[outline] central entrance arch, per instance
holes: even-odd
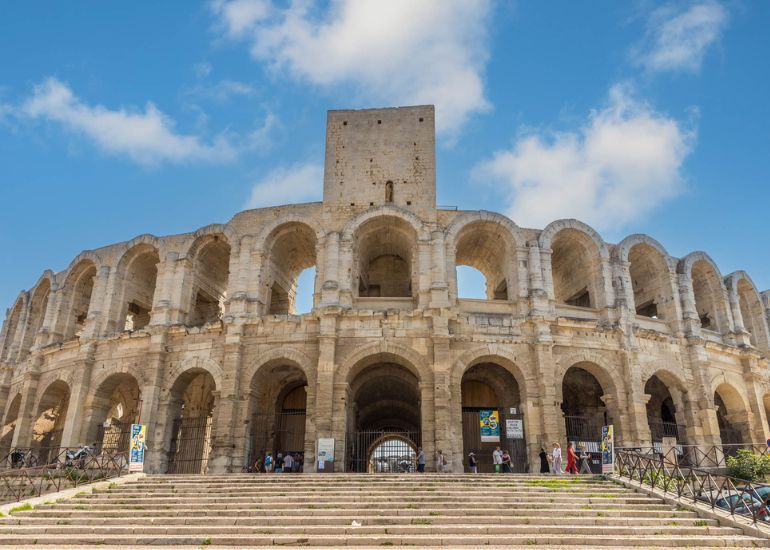
[[[416,450],[421,444],[421,403],[418,377],[403,365],[390,362],[381,362],[369,365],[356,374],[350,383],[347,416],[348,435],[347,440],[346,471],[355,472],[388,472],[411,471],[416,468]]]

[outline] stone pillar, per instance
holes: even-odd
[[[529,255],[529,272],[530,312],[530,317],[541,318],[549,314],[549,299],[553,300],[553,287],[549,277],[543,277],[546,270],[550,275],[550,251],[545,255],[541,255],[541,250],[536,240],[528,241]],[[546,257],[546,266],[541,261],[544,256]]]
[[[319,353],[315,394],[315,438],[335,438],[335,456],[334,465],[335,471],[344,471],[344,456],[345,434],[346,430],[344,402],[340,402],[342,397],[335,394],[336,325],[337,320],[335,315],[323,315],[321,319],[320,334],[318,338]],[[310,457],[306,457],[307,472],[315,471],[315,462],[308,464]],[[316,449],[314,440],[312,449]]]
[[[339,285],[339,297],[340,305],[347,308],[352,307],[353,299],[357,292],[356,285],[359,283],[354,279],[356,275],[354,267],[353,246],[353,240],[342,237],[339,243],[339,269],[338,273]]]
[[[621,424],[619,432],[623,446],[638,447],[644,447],[652,444],[646,406],[650,396],[644,392],[644,383],[638,374],[639,370],[636,366],[636,352],[622,352],[621,357],[622,364],[623,379],[616,381],[619,386],[618,390],[621,395],[625,393],[627,397],[626,407],[618,407],[617,421]],[[625,391],[622,390],[625,384]]]
[[[212,442],[212,448],[208,464],[208,471],[212,473],[226,473],[239,472],[244,465],[245,458],[243,454],[245,445],[243,441],[236,442],[234,434],[238,432],[239,406],[240,376],[243,352],[242,335],[239,326],[234,326],[225,336],[225,342],[222,387],[217,389],[219,393],[218,404],[214,411]]]
[[[65,305],[67,301],[67,290],[57,285],[52,285],[45,317],[43,334],[39,335],[38,340],[38,344],[42,346],[48,345],[59,342],[63,339],[64,324],[66,321]]]
[[[165,433],[167,422],[174,420],[165,418],[168,413],[167,408],[161,406],[162,393],[164,389],[168,395],[169,388],[164,388],[164,379],[166,367],[166,338],[164,332],[158,331],[151,334],[151,340],[146,357],[146,363],[144,367],[143,385],[140,389],[141,400],[138,423],[146,425],[146,442],[145,473],[161,473],[161,465]]]
[[[22,396],[16,425],[12,441],[12,447],[27,447],[31,445],[32,441],[32,432],[36,418],[37,395],[38,391],[40,376],[38,368],[30,368],[24,375],[24,380],[21,394]]]
[[[424,309],[429,306],[431,293],[431,268],[432,248],[430,238],[418,238],[416,255],[413,260],[416,264],[417,274],[417,288],[412,291],[413,297],[416,293],[418,309]],[[416,266],[412,266],[413,271]]]
[[[27,299],[24,309],[23,307],[16,328],[15,333],[12,338],[8,356],[11,362],[18,363],[22,360],[23,352],[23,343],[25,338],[25,334],[28,328],[29,321],[29,317],[31,313],[31,306],[29,294],[27,292]]]
[[[89,305],[87,318],[82,332],[80,337],[81,341],[98,337],[105,331],[104,323],[106,315],[104,310],[108,299],[107,295],[108,283],[110,276],[110,270],[109,266],[101,266],[96,274]]]
[[[426,471],[436,471],[436,466],[435,458],[437,449],[436,444],[436,425],[433,381],[419,381],[420,400],[421,434],[422,446],[426,459]],[[443,376],[439,376],[440,384],[446,388],[447,384]]]
[[[325,260],[322,274],[323,280],[321,306],[336,305],[339,303],[339,290],[340,286],[339,277],[340,249],[340,245],[339,240],[340,236],[338,232],[331,232],[325,236]]]
[[[539,400],[530,395],[527,398],[530,403],[526,414],[540,413],[540,419],[539,434],[536,430],[538,423],[527,421],[530,433],[526,434],[529,453],[529,465],[539,464],[538,450],[543,446],[547,451],[553,442],[563,442],[566,430],[560,399],[557,397],[557,387],[562,385],[562,380],[556,378],[556,366],[552,352],[552,343],[548,342],[533,343],[530,350],[533,361],[533,370],[537,375],[537,379],[532,381],[537,385],[536,390]],[[562,395],[559,390],[558,395]]]
[[[91,377],[94,363],[95,346],[90,345],[85,348],[76,370],[71,388],[68,408],[62,434],[61,443],[62,447],[77,447],[81,445],[94,443],[81,440],[87,432],[86,417],[86,405],[90,390]]]
[[[431,235],[432,239],[431,244],[431,262],[432,262],[430,307],[434,308],[449,307],[448,286],[446,280],[445,244],[443,231],[436,230]]]

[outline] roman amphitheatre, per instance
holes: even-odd
[[[37,450],[93,444],[103,449],[124,450],[131,423],[147,425],[147,473],[239,473],[267,452],[296,454],[307,472],[316,470],[318,440],[333,440],[334,472],[371,472],[380,467],[373,454],[390,444],[410,457],[420,446],[430,458],[441,448],[453,473],[467,471],[466,456],[474,450],[483,468],[491,468],[490,452],[498,443],[482,441],[478,422],[483,411],[499,411],[502,441],[511,451],[517,471],[532,471],[541,447],[570,440],[594,449],[604,425],[613,424],[617,446],[696,445],[765,441],[770,435],[769,333],[770,292],[760,292],[742,270],[725,276],[705,251],[674,258],[651,235],[631,235],[617,243],[608,243],[591,227],[575,219],[555,220],[544,228],[525,228],[500,213],[436,207],[434,108],[431,106],[329,112],[322,202],[243,211],[228,221],[174,236],[144,236],[80,253],[63,271],[44,271],[8,310],[0,338],[0,451],[30,447]],[[477,268],[486,279],[486,299],[458,298],[457,266]],[[315,268],[312,312],[296,313],[298,274]]]

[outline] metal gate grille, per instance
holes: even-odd
[[[591,453],[597,453],[601,451],[601,440],[602,428],[605,424],[605,420],[603,416],[576,416],[568,415],[564,417],[566,430],[567,441],[575,444],[576,448],[582,448]],[[618,441],[618,435],[615,431],[615,440]]]
[[[283,455],[289,453],[297,456],[301,465],[304,456],[306,409],[285,409],[279,414],[253,414],[252,419],[252,438],[248,461],[249,466],[253,465],[257,458],[263,458],[267,452],[271,452],[275,458],[280,451]]]
[[[391,473],[410,472],[416,470],[416,454],[415,449],[421,445],[421,435],[420,431],[373,430],[352,432],[346,437],[346,470],[350,472],[365,473]]]
[[[167,473],[175,474],[188,473],[205,473],[209,456],[212,424],[212,416],[201,417],[179,418],[174,419],[169,461]]]
[[[130,426],[132,425],[113,420],[110,426],[99,425],[96,438],[95,445],[97,452],[115,453],[118,452],[128,451],[129,447],[131,431]]]
[[[497,446],[508,450],[511,458],[513,472],[524,473],[528,471],[528,460],[526,444],[526,433],[522,439],[509,438],[506,432],[506,420],[519,420],[523,422],[523,415],[506,413],[498,409],[500,416],[500,442],[481,442],[480,411],[490,409],[486,407],[463,407],[462,411],[463,427],[463,445],[464,451],[463,464],[468,465],[468,454],[473,451],[477,461],[478,471],[482,473],[489,473],[495,471],[493,463],[492,454]]]

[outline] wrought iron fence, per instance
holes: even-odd
[[[349,433],[346,439],[346,471],[362,473],[391,472],[410,472],[416,470],[416,449],[421,443],[420,431],[378,430],[360,431]],[[432,457],[426,457],[426,461],[431,461]]]
[[[618,474],[642,486],[662,490],[664,494],[671,495],[684,502],[700,503],[727,512],[731,515],[750,519],[754,523],[770,529],[770,511],[767,506],[770,501],[770,484],[752,482],[701,468],[683,466],[680,462],[670,460],[662,454],[645,452],[638,450],[616,449],[615,458],[615,469]]]
[[[665,450],[657,444],[651,447],[619,448],[619,450],[631,452],[650,457],[663,459],[668,463],[674,464],[684,467],[699,468],[708,470],[723,469],[727,467],[727,458],[733,456],[741,449],[748,449],[760,455],[768,454],[768,447],[766,443],[740,443],[738,444],[710,445],[678,445]]]
[[[0,503],[11,502],[33,497],[119,476],[128,472],[128,452],[91,454],[75,460],[67,459],[66,453],[69,449],[64,449],[57,456],[57,460],[48,464],[34,467],[10,468],[0,471]]]
[[[211,446],[212,416],[203,416],[201,417],[182,417],[174,420],[171,444],[169,455],[167,473],[174,474],[181,474],[186,473],[199,474],[206,473]]]

